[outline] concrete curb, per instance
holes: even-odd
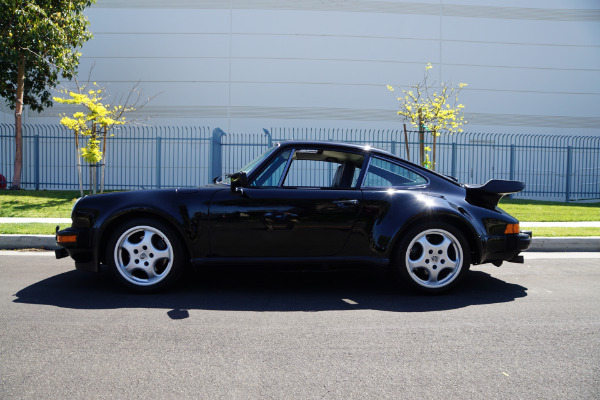
[[[600,237],[557,237],[553,238],[547,237],[534,237],[532,244],[528,251],[537,252],[600,252]],[[0,235],[0,250],[13,250],[18,249],[41,248],[49,250],[53,250],[59,248],[56,244],[54,235]]]
[[[534,237],[532,243],[528,251],[537,252],[600,252],[600,237]]]
[[[59,248],[56,244],[55,237],[54,235],[14,235],[0,234],[0,250],[7,250],[24,249],[35,248],[41,248],[49,250],[53,250]]]

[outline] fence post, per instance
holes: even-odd
[[[515,145],[511,143],[510,148],[510,154],[509,175],[509,180],[514,180],[515,158]],[[509,199],[513,199],[514,195],[510,194],[508,197]]]
[[[222,137],[227,134],[219,128],[215,128],[212,133],[211,148],[211,167],[210,172],[212,176],[208,178],[212,181],[216,177],[222,176]]]
[[[568,145],[567,150],[567,155],[566,176],[565,201],[566,202],[568,203],[570,199],[571,176],[572,172],[572,147]]]
[[[34,138],[34,174],[35,190],[39,190],[40,186],[40,182],[39,175],[40,168],[39,155],[40,157],[39,150],[39,135],[35,135]]]
[[[515,154],[515,146],[516,145],[512,144],[510,146],[510,155],[509,178],[510,180],[514,180],[514,174]]]
[[[267,129],[263,128],[263,132],[264,132],[268,139],[268,148],[271,148],[272,146],[272,136],[270,132]]]
[[[454,142],[453,141],[451,150],[452,152],[451,171],[450,177],[451,176],[458,179],[456,175],[456,165],[457,147],[456,142]]]
[[[161,188],[161,179],[162,157],[162,139],[159,135],[156,139],[156,172],[155,170],[156,175],[155,177],[157,190]]]

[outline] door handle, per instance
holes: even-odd
[[[359,201],[355,199],[350,199],[352,200],[343,200],[333,201],[333,203],[337,206],[341,208],[347,207],[360,204],[359,203]]]

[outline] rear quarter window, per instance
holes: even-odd
[[[411,170],[398,164],[392,162],[378,157],[372,157],[363,181],[362,187],[385,187],[408,186],[417,186],[427,184],[427,179]]]

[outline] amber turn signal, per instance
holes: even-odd
[[[505,229],[505,234],[517,234],[520,232],[520,228],[519,223],[515,224],[507,224],[506,228]]]
[[[57,243],[61,244],[62,243],[76,243],[77,239],[77,235],[62,235],[57,236]]]

